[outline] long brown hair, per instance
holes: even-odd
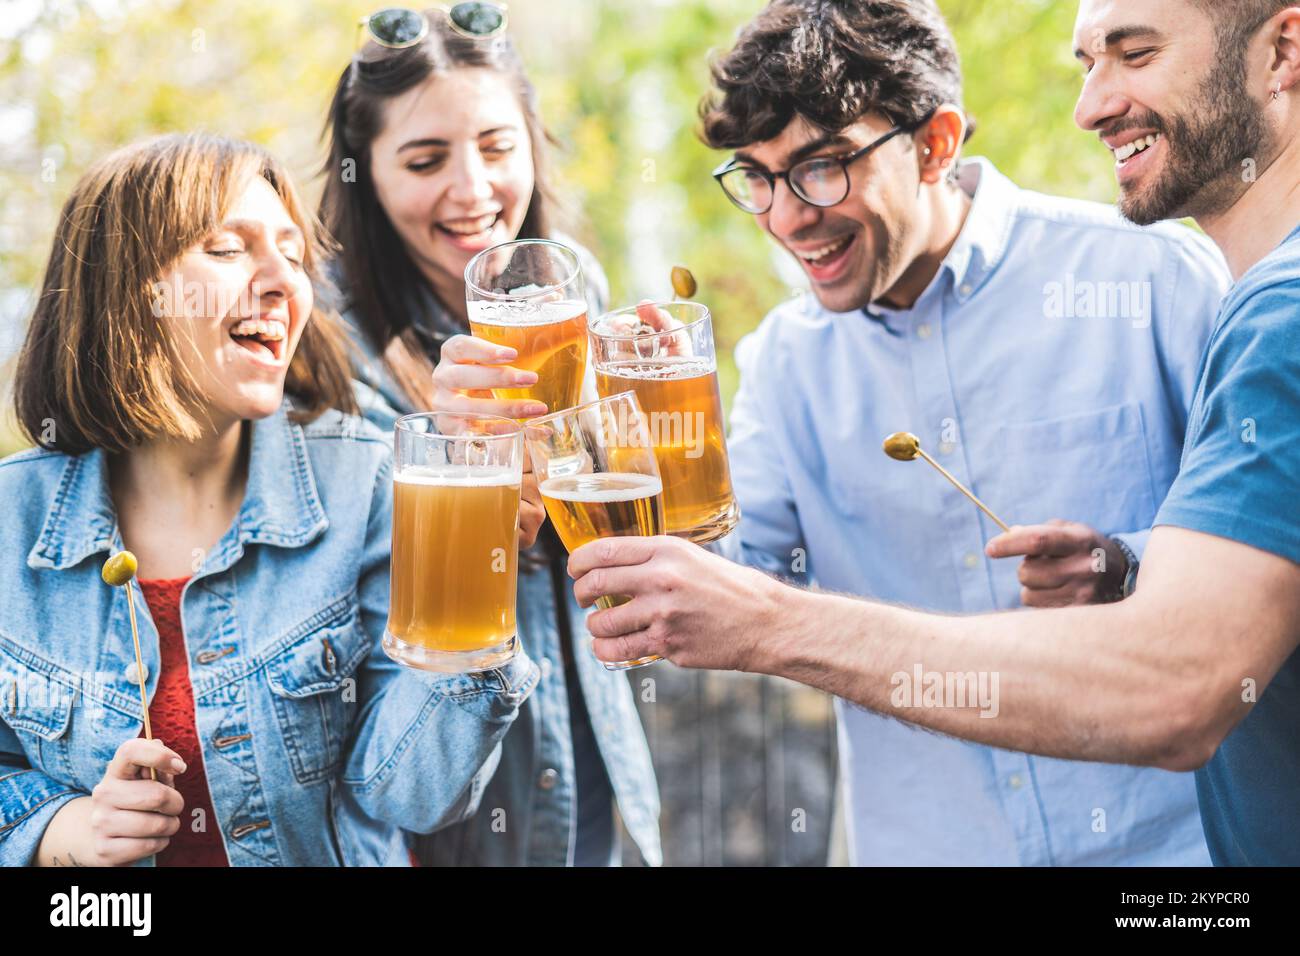
[[[470,39],[451,30],[441,9],[425,10],[430,26],[425,38],[409,48],[391,49],[369,40],[341,75],[333,97],[323,135],[328,142],[328,158],[324,166],[325,183],[319,215],[339,247],[338,270],[361,328],[413,405],[428,407],[432,366],[441,343],[420,342],[412,325],[430,295],[437,296],[418,270],[378,200],[372,177],[369,148],[383,128],[385,103],[434,76],[460,68],[482,68],[500,72],[512,81],[532,144],[534,188],[518,238],[548,238],[556,203],[547,172],[546,145],[554,142],[542,123],[535,90],[511,41],[505,36],[488,39]]]
[[[258,175],[274,188],[306,239],[303,268],[315,281],[320,254],[313,218],[304,211],[286,170],[269,153],[247,142],[199,134],[177,135],[148,140],[113,152],[85,173],[62,208],[39,299],[18,360],[14,387],[17,418],[26,435],[37,445],[75,455],[98,448],[115,454],[158,439],[196,440],[205,430],[191,411],[205,399],[182,365],[175,337],[156,313],[156,286],[184,251],[218,228],[241,186]],[[328,408],[356,412],[344,337],[337,324],[317,308],[305,327],[286,376],[286,391],[298,398],[295,420],[310,421]]]

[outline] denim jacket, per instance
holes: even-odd
[[[561,643],[562,619],[572,639],[572,658],[596,742],[622,822],[647,865],[660,866],[659,797],[651,757],[627,675],[605,670],[591,653],[584,611],[577,603],[563,566],[526,567],[521,561],[516,619],[521,643],[540,664],[542,678],[535,694],[523,705],[517,724],[504,740],[502,756],[475,818],[421,839],[421,857],[429,863],[452,865],[564,865],[571,861],[577,824],[576,786],[568,690]],[[357,397],[364,415],[390,435],[396,416],[415,411],[386,369],[343,300],[344,323],[361,355],[354,358]],[[589,306],[595,315],[603,308],[608,294],[602,270],[590,254],[570,240],[562,239],[579,253],[588,287]],[[430,297],[422,304],[423,318],[440,338],[457,331],[437,302]],[[637,687],[654,673],[636,672]]]
[[[523,652],[501,669],[474,676],[431,675],[389,661],[380,646],[388,605],[391,520],[391,451],[380,434],[363,420],[330,411],[305,427],[290,422],[287,403],[274,416],[253,423],[247,492],[234,524],[208,553],[195,552],[195,572],[182,593],[181,606],[199,738],[218,828],[231,865],[407,865],[407,831],[426,832],[472,816],[501,752],[498,746],[539,677],[539,669]],[[139,735],[142,724],[125,588],[108,588],[100,578],[102,562],[123,546],[108,489],[106,455],[97,451],[75,457],[36,448],[0,461],[0,497],[7,505],[0,531],[0,852],[0,865],[31,864],[47,825],[62,805],[94,788],[121,742]],[[157,686],[160,643],[146,603],[133,586],[148,694]]]

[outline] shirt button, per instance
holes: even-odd
[[[973,290],[971,285],[965,284],[960,287],[960,292],[962,296],[969,296]]]
[[[552,661],[548,658],[543,658],[540,664],[540,668],[541,678],[544,680],[550,677],[553,669]]]
[[[946,456],[952,454],[956,447],[954,443],[945,441],[940,443],[938,450],[941,454]]]
[[[147,666],[144,670],[143,677],[137,676],[137,666],[135,661],[131,661],[124,670],[124,675],[127,681],[132,685],[137,687],[141,684],[147,682],[148,676]]]
[[[932,327],[927,323],[923,323],[917,327],[917,334],[920,339],[928,339],[932,333]]]
[[[1023,778],[1018,774],[1013,774],[1008,778],[1008,783],[1011,788],[1018,790],[1023,786]]]
[[[554,788],[559,776],[558,772],[554,769],[548,768],[541,773],[538,780],[538,786],[544,790],[550,790]]]
[[[972,552],[965,555],[963,559],[965,566],[969,569],[975,569],[979,564],[979,556]]]

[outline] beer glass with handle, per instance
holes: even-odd
[[[730,475],[710,313],[700,302],[655,302],[607,313],[589,327],[599,396],[634,390],[647,417],[663,482],[667,532],[700,543],[716,540],[734,529],[740,515]],[[653,321],[644,321],[648,311]]]
[[[395,424],[393,510],[390,611],[382,642],[385,652],[397,662],[419,669],[449,673],[475,672],[502,666],[517,653],[516,602],[520,491],[524,459],[523,438],[519,423],[507,418],[460,413],[424,413],[402,417]]]
[[[466,296],[470,329],[474,336],[518,351],[513,367],[537,373],[539,382],[526,388],[493,389],[494,398],[509,400],[529,399],[543,402],[552,413],[579,404],[588,355],[587,308],[584,280],[576,252],[554,241],[528,239],[505,243],[485,250],[471,259],[465,270]]]
[[[627,392],[531,420],[525,426],[525,439],[546,511],[565,547],[571,552],[589,542],[603,537],[656,535],[664,532],[664,514],[661,480],[645,420],[634,394]],[[625,670],[656,662],[662,658],[655,655],[617,663],[602,663],[608,670]],[[597,604],[604,609],[626,603],[627,597],[612,595],[599,598]]]

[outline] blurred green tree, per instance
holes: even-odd
[[[34,297],[60,205],[86,164],[119,145],[158,132],[201,128],[261,141],[290,164],[313,199],[319,187],[320,133],[329,94],[355,48],[357,20],[378,5],[347,0],[271,3],[260,0],[52,0],[13,3],[0,27],[0,363],[14,354]],[[722,196],[708,173],[721,160],[696,140],[696,106],[707,87],[709,51],[725,49],[761,4],[751,0],[512,0],[512,30],[542,94],[544,112],[561,145],[556,161],[573,228],[598,253],[609,272],[616,304],[670,293],[669,267],[689,265],[715,315],[726,395],[736,387],[729,349],[772,307],[797,290],[778,266],[783,254]],[[1057,0],[939,0],[957,36],[966,75],[967,108],[980,122],[968,152],[986,155],[1025,187],[1107,201],[1116,193],[1108,156],[1093,138],[1074,128],[1071,113],[1081,80],[1069,44],[1075,5]],[[11,428],[0,452],[19,447]]]

